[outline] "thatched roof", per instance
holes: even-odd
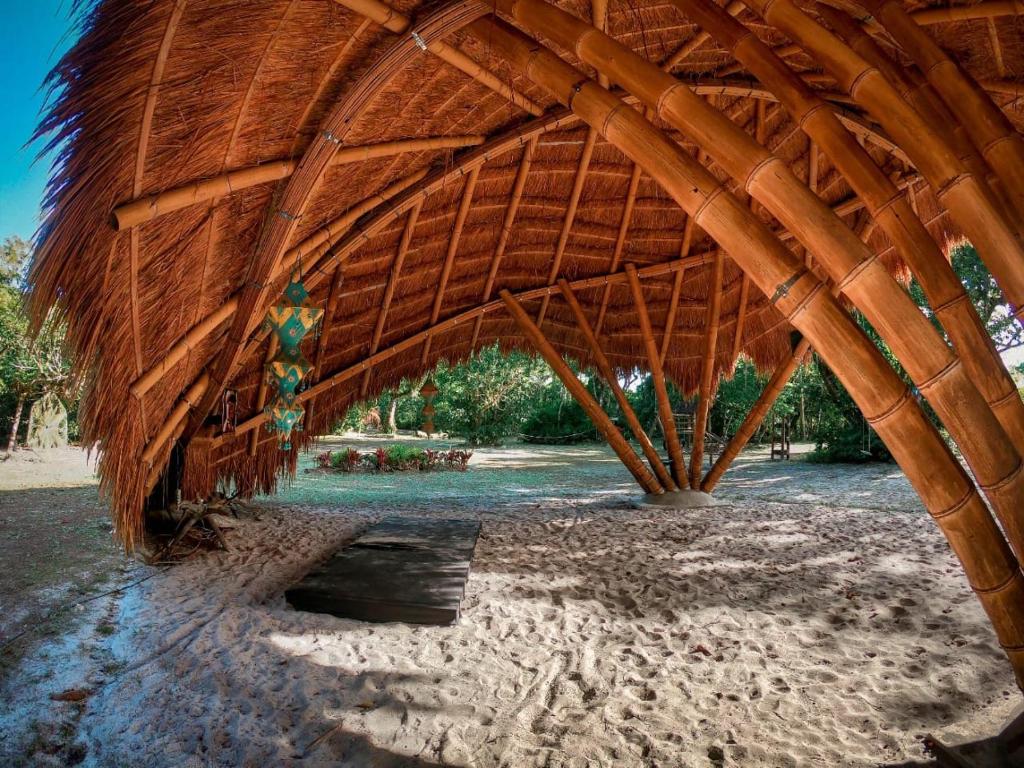
[[[698,385],[715,246],[651,179],[536,86],[517,76],[483,44],[459,31],[447,37],[448,58],[421,53],[386,71],[380,64],[394,54],[395,34],[330,0],[101,0],[88,13],[80,39],[52,74],[56,96],[40,130],[63,147],[49,187],[48,210],[31,276],[36,316],[57,305],[64,314],[87,388],[82,414],[84,439],[101,446],[103,487],[112,494],[120,532],[129,543],[138,529],[143,498],[200,393],[195,385],[233,341],[233,310],[258,298],[241,342],[242,359],[230,380],[242,419],[259,412],[267,342],[258,322],[296,263],[308,271],[314,302],[331,308],[322,336],[308,347],[322,381],[378,352],[376,367],[339,377],[312,402],[305,436],[325,432],[351,404],[433,366],[440,358],[456,362],[484,344],[525,345],[515,325],[495,300],[498,290],[544,292],[556,277],[585,281],[576,292],[594,322],[602,316],[601,339],[615,367],[647,367],[630,292],[621,281],[607,289],[600,278],[633,262],[641,271],[653,323],[659,334],[676,307],[664,366],[671,380],[688,392]],[[610,4],[606,30],[652,62],[677,60],[670,70],[788,162],[800,178],[816,177],[816,192],[898,270],[888,244],[826,157],[808,155],[809,141],[773,98],[727,53],[666,2]],[[909,7],[1020,126],[1017,91],[1024,66],[1023,28],[1011,5],[984,18],[927,11],[928,3],[911,2]],[[936,239],[956,237],[931,193],[903,155],[812,60],[746,9],[736,17],[782,53],[821,95],[837,104],[875,161],[903,186]],[[790,352],[790,329],[767,298],[726,258],[717,364],[727,374],[738,351],[768,369]],[[252,284],[254,255],[273,231],[290,178],[304,173],[300,161],[338,104],[348,103],[340,150],[319,181],[307,184],[285,258],[265,293]],[[241,488],[270,490],[295,457],[280,454],[270,436],[257,431],[212,443],[211,477],[232,478]],[[586,362],[591,356],[558,294],[525,302],[534,314],[545,304],[543,329],[560,350]],[[459,51],[494,77],[473,79],[456,66]],[[403,0],[393,7],[421,19],[434,8]],[[575,0],[558,5],[587,20],[591,4]],[[756,214],[781,231],[762,206]],[[383,72],[366,91],[367,73]],[[697,147],[671,132],[696,157]],[[423,331],[451,319],[438,334]]]

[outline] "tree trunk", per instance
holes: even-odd
[[[398,431],[396,417],[399,398],[396,396],[391,399],[388,413],[387,422],[388,430],[391,435],[396,435]]]
[[[12,421],[12,424],[7,446],[7,452],[10,453],[17,449],[17,435],[25,401],[24,397],[19,397]]]

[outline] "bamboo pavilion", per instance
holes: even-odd
[[[917,1],[659,0],[637,3],[464,0],[421,4],[408,0],[97,0],[86,14],[79,40],[52,73],[53,100],[39,130],[60,147],[30,280],[36,321],[55,308],[66,320],[85,388],[83,438],[101,449],[100,471],[121,539],[130,549],[142,535],[146,498],[162,482],[195,499],[228,482],[244,494],[269,491],[294,468],[298,451],[356,402],[445,361],[460,361],[485,344],[531,349],[546,358],[647,493],[713,488],[810,347],[832,368],[898,461],[958,557],[1020,680],[1024,677],[1024,403],[947,259],[949,242],[971,240],[1015,311],[1024,307],[1024,92],[1024,6],[1014,0],[945,5]],[[292,391],[303,431],[282,451],[266,366],[280,360],[279,339],[263,321],[298,284],[319,328],[289,348],[306,386]],[[741,354],[773,375],[762,398],[711,472],[703,473],[702,440],[715,387]],[[655,446],[628,408],[624,435],[563,363],[563,354],[594,367],[615,387],[616,370],[650,370],[666,435],[665,450]],[[684,456],[671,417],[666,382],[699,395],[693,452]],[[849,310],[858,309],[882,335],[914,383],[909,388],[858,327]],[[910,299],[904,285],[915,275],[952,345]],[[969,476],[923,413],[921,399],[930,404],[972,471]],[[239,418],[224,430],[227,405]]]

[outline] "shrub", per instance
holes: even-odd
[[[331,451],[328,451],[317,454],[316,458],[316,463],[319,468],[328,468],[334,466],[332,453]]]

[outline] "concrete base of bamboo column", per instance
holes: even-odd
[[[689,489],[682,490],[655,495],[647,494],[641,499],[641,504],[645,505],[678,509],[689,509],[718,506],[723,504],[706,492]]]

